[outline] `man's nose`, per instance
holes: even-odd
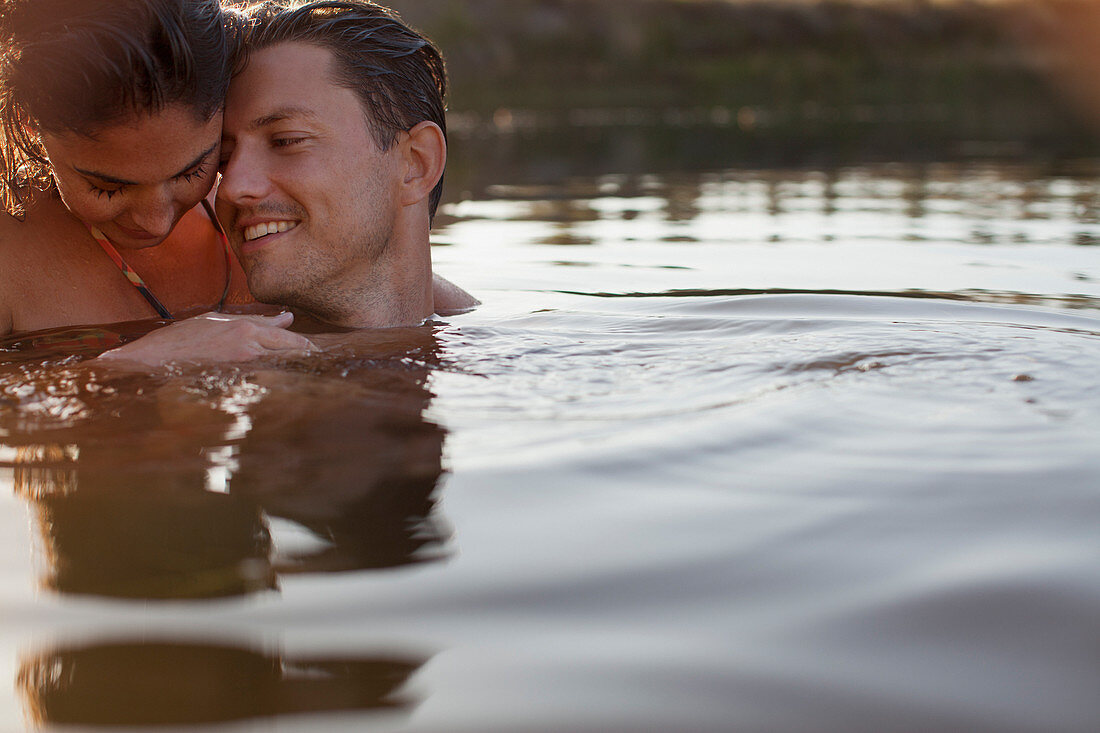
[[[217,191],[216,198],[238,205],[262,200],[270,192],[271,182],[263,168],[254,157],[243,146],[239,146],[229,157],[223,168]]]

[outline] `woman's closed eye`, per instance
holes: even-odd
[[[98,198],[102,198],[104,195],[109,201],[114,195],[123,191],[126,187],[124,184],[112,189],[101,188],[93,183],[89,182],[89,191]]]
[[[203,178],[208,171],[206,162],[204,161],[203,163],[191,170],[173,177],[173,181],[182,181],[189,183],[194,180]]]

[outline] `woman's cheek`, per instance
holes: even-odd
[[[114,219],[120,209],[120,202],[117,193],[114,200],[109,200],[105,194],[97,197],[89,188],[86,183],[78,184],[63,181],[55,177],[59,193],[63,203],[77,218],[92,223],[104,222]]]
[[[187,184],[187,195],[181,199],[185,203],[190,204],[185,207],[186,211],[196,205],[208,195],[212,189],[216,176],[214,173],[209,173],[201,179],[197,179]]]

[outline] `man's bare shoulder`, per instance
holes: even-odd
[[[437,274],[433,274],[433,295],[435,312],[442,316],[454,315],[468,311],[476,307],[480,302],[465,290]]]

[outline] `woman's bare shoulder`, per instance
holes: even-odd
[[[27,249],[19,244],[25,230],[21,228],[23,222],[5,212],[0,214],[0,274],[0,324],[0,335],[8,335],[13,329],[13,313],[14,299],[18,291],[18,282],[17,271],[23,268],[19,254]]]
[[[25,222],[22,218],[18,218],[10,213],[2,212],[0,215],[0,247],[17,239],[23,230],[22,226]]]
[[[63,265],[70,248],[73,231],[67,211],[60,202],[44,201],[28,207],[25,216],[17,217],[0,211],[0,333],[9,332],[12,328],[35,327],[23,323],[18,314],[41,308],[44,303],[55,304],[59,283],[70,282],[62,275],[68,270]]]
[[[59,220],[67,212],[48,201],[29,206],[24,216],[17,217],[6,212],[0,213],[0,263],[10,266],[23,262],[41,262],[44,258],[52,257],[51,246],[65,230],[64,222]]]

